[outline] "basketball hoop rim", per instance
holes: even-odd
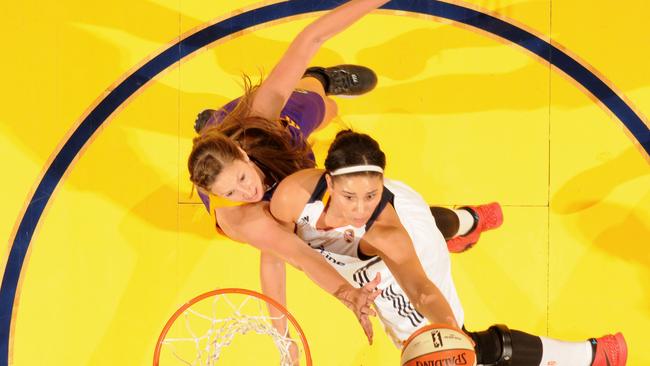
[[[271,304],[277,309],[285,314],[298,333],[303,345],[307,366],[312,366],[311,354],[307,340],[302,329],[297,321],[285,307],[270,297],[252,290],[240,288],[224,288],[206,292],[195,297],[180,307],[170,318],[165,325],[157,341],[154,353],[153,366],[159,366],[159,358],[163,340],[174,322],[183,312],[196,303],[210,297],[227,294],[242,294],[254,297]]]

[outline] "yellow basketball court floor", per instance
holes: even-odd
[[[380,78],[376,91],[356,99],[339,99],[340,117],[312,138],[319,165],[336,130],[349,126],[377,137],[388,156],[387,176],[411,184],[431,204],[453,206],[499,201],[504,209],[504,226],[484,235],[473,250],[452,256],[454,277],[465,308],[468,329],[481,329],[499,322],[530,333],[575,341],[622,330],[630,348],[628,365],[650,365],[650,136],[647,116],[650,112],[650,22],[648,1],[524,0],[465,1],[399,0],[370,15],[324,45],[312,64],[359,63],[373,68]],[[176,309],[192,297],[215,288],[240,287],[259,290],[257,249],[217,237],[204,209],[191,190],[186,167],[195,116],[202,108],[216,108],[241,94],[240,75],[267,73],[296,33],[335,1],[298,1],[285,2],[168,0],[92,2],[72,1],[42,2],[30,0],[4,3],[3,106],[0,110],[0,149],[4,169],[0,234],[6,241],[2,254],[3,283],[0,293],[0,365],[149,365],[162,327]],[[398,365],[399,354],[375,321],[375,344],[369,347],[352,313],[294,269],[288,271],[288,307],[306,332],[316,365]],[[258,364],[278,364],[258,337],[250,350]]]

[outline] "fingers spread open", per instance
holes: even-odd
[[[372,324],[368,318],[367,316],[362,316],[359,320],[362,326],[367,338],[370,345],[372,345],[373,337],[373,331]]]
[[[383,291],[379,289],[375,289],[370,295],[369,293],[368,300],[370,302],[374,302],[374,301],[382,292]]]

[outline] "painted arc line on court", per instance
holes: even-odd
[[[209,26],[190,35],[165,50],[137,69],[100,101],[83,120],[70,136],[45,172],[26,208],[15,234],[8,257],[0,290],[0,366],[8,365],[9,345],[13,307],[22,266],[34,232],[43,212],[55,189],[79,152],[95,132],[118,107],[150,80],[186,56],[222,38],[250,27],[291,16],[330,9],[344,2],[339,0],[324,0],[317,2],[306,0],[294,0],[269,5],[242,13]],[[583,65],[564,52],[533,34],[506,21],[470,8],[435,0],[394,0],[381,8],[434,16],[462,23],[490,33],[517,44],[545,60],[578,82],[614,114],[637,141],[646,153],[650,155],[650,132],[640,116],[605,82]]]

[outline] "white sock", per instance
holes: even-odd
[[[543,352],[542,361],[539,366],[590,366],[592,359],[592,347],[589,341],[577,342],[571,342],[561,341],[544,337],[540,337],[542,342]]]
[[[466,235],[471,230],[474,225],[475,220],[473,215],[468,211],[464,209],[457,210],[455,209],[454,211],[458,217],[460,223],[457,235]]]

